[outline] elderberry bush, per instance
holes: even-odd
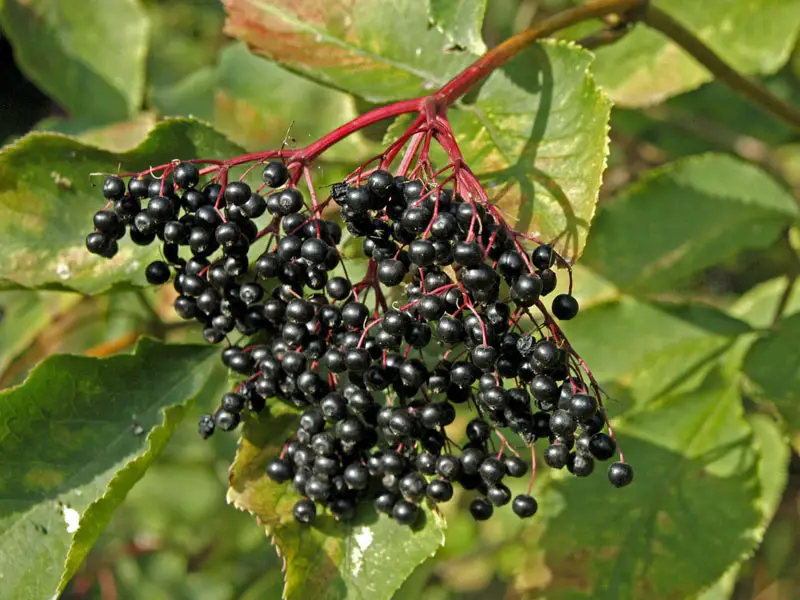
[[[268,413],[268,402],[283,402],[302,409],[295,434],[267,465],[267,476],[301,495],[293,510],[298,523],[311,524],[322,507],[342,522],[354,518],[359,504],[369,502],[404,526],[416,523],[422,502],[448,502],[459,485],[474,496],[468,509],[476,520],[488,520],[496,508],[508,505],[521,519],[533,516],[539,507],[530,493],[534,469],[518,448],[535,460],[534,443],[541,441],[546,465],[585,478],[617,454],[616,442],[607,427],[599,389],[556,323],[576,317],[580,308],[572,294],[555,294],[558,268],[568,265],[551,247],[512,232],[493,209],[430,177],[411,178],[380,168],[359,171],[331,188],[329,197],[319,205],[312,189],[310,201],[297,186],[297,176],[279,159],[263,165],[263,185],[254,191],[245,181],[216,177],[206,183],[194,162],[173,162],[158,179],[148,174],[106,178],[102,191],[109,204],[94,215],[94,231],[85,238],[89,252],[112,258],[126,233],[136,245],[160,244],[163,258],[145,266],[146,281],[157,286],[171,281],[177,294],[173,307],[180,318],[199,322],[206,342],[222,345],[221,361],[242,379],[197,426],[202,437],[234,429],[252,413]],[[343,226],[349,238],[358,240],[368,268],[364,278],[352,278],[342,256]],[[608,466],[607,477],[613,486],[624,487],[634,479],[631,467],[621,460]],[[460,444],[450,438],[458,404],[471,413]],[[528,492],[514,496],[505,482],[530,475]]]

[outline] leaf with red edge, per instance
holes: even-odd
[[[287,68],[326,84],[355,94],[373,102],[384,102],[422,95],[440,86],[476,59],[473,54],[447,52],[452,41],[435,27],[430,27],[427,4],[424,0],[348,0],[344,3],[325,0],[224,0],[227,13],[226,33],[246,42],[254,52],[264,55]]]

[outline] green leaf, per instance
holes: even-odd
[[[504,67],[494,72],[481,87],[474,101],[450,112],[449,116],[467,162],[480,177],[491,199],[506,215],[511,225],[545,240],[554,242],[563,255],[576,259],[582,252],[593,216],[608,151],[607,133],[610,107],[608,100],[598,89],[589,71],[592,58],[589,53],[566,43],[546,42],[538,44]]]
[[[174,87],[152,95],[156,105],[162,113],[170,115],[184,115],[190,112],[196,117],[207,121],[235,142],[253,151],[279,147],[285,142],[305,146],[348,120],[357,116],[350,96],[309,81],[249,52],[244,44],[236,42],[228,46],[220,53],[217,66],[209,69],[207,74],[197,73]],[[360,136],[356,135],[347,138],[326,155],[347,157],[353,165],[358,164],[353,155],[360,147]],[[323,172],[319,174],[328,183],[334,183],[333,175]],[[197,102],[196,97],[206,95],[209,101]]]
[[[0,288],[17,287],[74,290],[92,295],[122,282],[144,285],[144,266],[158,255],[158,247],[138,247],[125,238],[120,241],[120,251],[111,261],[89,254],[84,245],[85,236],[92,230],[92,215],[106,204],[101,192],[102,176],[90,180],[89,173],[137,172],[175,159],[200,158],[229,158],[243,151],[205,124],[189,119],[162,120],[139,146],[128,152],[114,154],[60,135],[33,133],[0,151],[0,235],[4,242],[5,259],[0,266]]]
[[[293,505],[300,498],[288,484],[276,484],[266,476],[265,467],[268,461],[279,454],[284,443],[297,427],[298,412],[281,404],[273,404],[267,418],[246,422],[240,446],[230,472],[229,502],[256,515],[285,561],[285,584],[283,597],[288,600],[313,598],[320,600],[388,600],[417,565],[433,555],[444,542],[444,523],[441,517],[426,509],[424,524],[414,529],[399,525],[385,515],[378,515],[372,506],[361,508],[355,522],[348,524],[340,523],[320,510],[312,527],[297,524],[292,513]]]
[[[691,276],[744,250],[769,246],[798,215],[797,205],[790,194],[758,168],[727,156],[710,154],[679,161],[652,171],[599,210],[592,227],[592,241],[583,258],[584,264],[625,291],[637,294],[670,291]]]
[[[468,53],[447,52],[448,38],[436,29],[429,26],[427,3],[422,0],[360,0],[343,4],[324,0],[297,2],[293,0],[225,0],[227,14],[226,33],[243,41],[253,50],[292,70],[328,85],[357,95],[372,102],[378,103],[418,96],[437,88],[473,61],[476,57]]]
[[[151,24],[149,45],[147,59],[147,74],[148,96],[153,92],[166,88],[172,87],[174,83],[214,63],[219,49],[227,42],[223,32],[224,10],[219,0],[151,0],[143,3],[148,18]]]
[[[754,386],[754,390],[759,398],[773,403],[793,431],[800,430],[800,363],[800,346],[797,342],[800,331],[800,314],[796,313],[780,321],[776,329],[763,337],[752,346],[744,362],[744,372]]]
[[[789,58],[797,37],[800,24],[800,2],[795,0],[678,0],[652,0],[654,4],[685,26],[735,69],[747,74],[770,74],[778,70]],[[673,95],[693,89],[712,79],[712,75],[703,67],[661,33],[643,26],[639,26],[617,43],[598,49],[594,71],[600,83],[615,103],[623,106],[638,107],[656,104]]]
[[[618,490],[607,484],[604,464],[598,464],[594,476],[581,480],[565,474],[540,501],[541,511],[561,508],[559,513],[548,520],[542,542],[552,579],[548,582],[547,598],[583,598],[624,600],[638,598],[683,599],[700,592],[756,547],[762,517],[757,452],[753,445],[753,432],[743,417],[737,383],[723,380],[716,371],[711,373],[699,390],[670,397],[628,417],[613,427],[627,458],[637,471],[632,486]]]
[[[790,455],[790,447],[776,422],[764,414],[751,414],[746,416],[754,434],[754,442],[759,454],[759,479],[762,491],[761,495],[762,521],[756,532],[758,542],[761,543],[767,530],[775,515],[787,484]],[[731,568],[711,587],[698,596],[698,600],[717,600],[731,597],[744,561],[741,561]]]
[[[488,0],[428,0],[429,4],[428,8],[431,21],[457,48],[468,50],[474,54],[481,55],[487,50],[482,37],[482,28]]]
[[[144,141],[157,122],[156,115],[144,112],[131,119],[97,127],[87,120],[65,119],[49,117],[36,124],[32,130],[37,131],[59,133],[70,136],[83,143],[114,152],[123,152],[131,150]]]
[[[790,447],[785,436],[776,422],[768,416],[761,414],[752,414],[747,417],[755,435],[755,442],[760,454],[759,479],[761,483],[762,493],[761,504],[763,516],[761,536],[762,537],[778,508],[787,484],[790,458]]]
[[[732,346],[738,337],[750,331],[747,325],[712,307],[699,304],[671,304],[624,297],[592,306],[580,312],[579,318],[562,325],[573,345],[614,399],[608,407],[612,415],[635,406],[641,406],[675,390],[697,385],[713,362]]]
[[[767,328],[771,326],[781,299],[790,280],[786,277],[779,277],[765,282],[754,287],[738,298],[728,311],[734,316],[746,322],[755,328]],[[800,286],[795,283],[783,310],[784,318],[800,311]]]
[[[95,123],[105,123],[133,116],[140,107],[144,90],[145,68],[149,23],[146,15],[136,0],[8,0],[0,13],[0,24],[13,47],[16,62],[27,76],[74,116],[90,117]]]
[[[47,598],[61,590],[94,543],[116,507],[163,448],[185,411],[181,404],[199,392],[215,359],[216,349],[200,346],[167,346],[143,338],[133,354],[102,359],[65,355],[52,356],[41,363],[21,386],[0,393],[0,458],[5,470],[0,486],[0,570],[4,575],[0,598],[19,600]]]
[[[67,311],[80,301],[80,296],[42,292],[20,291],[7,291],[0,293],[0,350],[0,374],[2,374],[12,361],[33,342],[36,338],[52,321],[60,313]]]

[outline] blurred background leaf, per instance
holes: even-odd
[[[101,124],[133,116],[141,106],[145,85],[145,62],[148,40],[149,20],[137,0],[7,0],[0,13],[0,25],[13,46],[17,63],[31,80],[39,86],[74,117]]]
[[[699,2],[692,0],[653,0],[653,4],[687,27],[724,60],[742,73],[767,75],[773,73],[786,63],[795,44],[800,24],[800,2],[792,0],[706,0]],[[630,107],[642,107],[657,104],[671,96],[694,89],[712,78],[709,72],[686,53],[659,33],[644,26],[638,26],[620,41],[598,50],[595,70],[599,83],[618,105]]]

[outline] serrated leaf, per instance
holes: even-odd
[[[613,400],[608,406],[610,413],[614,416],[623,410],[643,405],[684,386],[698,384],[713,361],[731,347],[738,337],[750,331],[746,324],[712,307],[699,304],[668,304],[624,296],[582,310],[578,318],[563,325],[572,343],[610,394]]]
[[[800,24],[800,2],[796,0],[679,0],[652,0],[654,4],[685,26],[724,60],[740,72],[754,74],[769,74],[778,70],[789,58],[797,37]],[[632,107],[648,106],[662,101],[670,96],[693,89],[712,79],[712,75],[696,61],[661,33],[643,26],[639,26],[619,42],[597,50],[597,62],[593,69],[599,82],[617,104]]]
[[[670,291],[693,275],[744,250],[769,246],[785,228],[797,218],[798,208],[791,195],[757,167],[724,155],[709,154],[679,161],[652,171],[599,210],[592,227],[592,242],[583,258],[583,263],[624,291],[637,294]]]
[[[0,570],[4,575],[0,598],[18,600],[49,598],[62,588],[94,543],[116,507],[162,449],[184,412],[183,402],[199,393],[217,351],[204,346],[167,346],[143,338],[133,354],[102,359],[65,355],[52,356],[41,363],[21,386],[0,393],[0,458],[6,470],[0,484]]]
[[[70,136],[81,142],[113,152],[125,152],[131,150],[144,141],[158,122],[154,113],[144,112],[130,120],[117,122],[99,127],[95,127],[85,121],[70,119],[48,118],[36,124],[32,130],[59,133]]]
[[[73,115],[91,118],[96,123],[107,123],[133,116],[141,105],[145,78],[145,58],[148,42],[149,20],[136,0],[8,0],[0,13],[0,23],[14,50],[15,60],[25,74]]]
[[[0,289],[12,287],[71,290],[92,294],[105,290],[116,284],[144,285],[143,269],[147,262],[158,256],[157,244],[146,247],[136,246],[126,238],[120,239],[120,251],[111,261],[89,254],[84,245],[85,236],[93,230],[92,214],[106,206],[101,191],[102,177],[90,179],[89,173],[136,172],[180,158],[228,158],[244,152],[205,124],[189,119],[175,119],[161,121],[140,145],[128,152],[114,153],[96,148],[58,134],[33,133],[0,150],[0,236],[4,240],[5,259],[0,265]]]
[[[598,464],[595,475],[583,480],[568,476],[553,483],[551,492],[539,503],[564,504],[557,517],[549,519],[542,539],[551,576],[546,594],[547,598],[584,598],[621,600],[648,597],[667,600],[688,598],[714,582],[734,563],[754,550],[758,540],[757,530],[762,520],[758,474],[758,454],[753,446],[753,432],[742,414],[737,384],[712,372],[698,391],[671,397],[629,416],[614,427],[627,458],[637,470],[633,484],[617,491],[608,484],[603,463]]]
[[[744,372],[752,383],[759,398],[773,403],[786,421],[787,425],[796,432],[800,427],[800,348],[797,342],[800,333],[800,314],[796,313],[780,321],[775,330],[758,340],[751,348],[744,361]]]
[[[450,111],[449,115],[465,158],[487,188],[490,198],[506,215],[511,226],[554,243],[563,255],[576,260],[582,252],[593,216],[608,151],[607,133],[610,103],[598,89],[589,71],[592,58],[588,52],[564,43],[546,42],[538,44],[504,67],[494,72],[480,88],[474,101]]]
[[[447,53],[448,38],[436,29],[429,26],[426,2],[419,0],[357,0],[343,4],[321,0],[223,0],[227,12],[226,33],[247,43],[251,49],[292,70],[328,85],[357,95],[372,102],[378,103],[418,96],[437,88],[477,58],[469,53]]]
[[[486,50],[482,35],[482,28],[488,0],[428,0],[431,22],[445,34],[458,49],[466,49],[477,55],[483,54]]]
[[[378,516],[372,507],[361,507],[355,521],[349,524],[339,523],[319,508],[313,527],[299,525],[292,515],[293,506],[300,497],[286,484],[276,484],[266,476],[265,467],[268,461],[279,454],[284,443],[296,430],[299,415],[297,411],[280,404],[271,405],[270,415],[246,422],[239,449],[229,474],[230,484],[228,499],[238,508],[253,513],[265,527],[285,565],[285,584],[283,596],[286,600],[316,599],[323,600],[388,600],[417,565],[433,555],[444,542],[444,521],[426,508],[424,525],[415,530],[399,525],[384,515]]]

